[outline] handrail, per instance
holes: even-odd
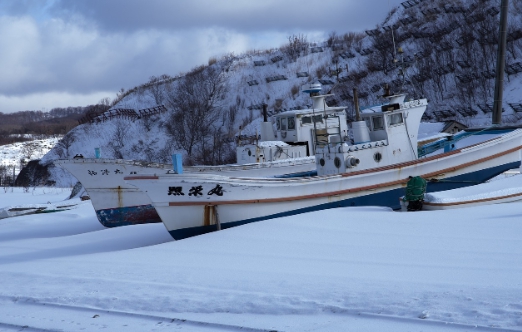
[[[452,151],[454,149],[451,145],[463,139],[474,135],[478,135],[488,131],[496,128],[495,125],[478,131],[469,132],[463,131],[451,136],[445,137],[441,139],[426,144],[422,146],[418,147],[418,156],[419,158],[423,157],[440,149],[444,149],[444,152]]]

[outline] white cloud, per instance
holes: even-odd
[[[1,112],[80,105],[80,99],[93,103],[104,97],[114,98],[120,88],[128,89],[146,82],[150,76],[165,74],[173,76],[207,62],[212,56],[217,58],[230,53],[239,54],[252,50],[262,50],[279,47],[288,41],[288,36],[302,34],[311,42],[324,40],[330,31],[345,32],[365,19],[368,26],[372,26],[384,17],[372,16],[377,9],[382,12],[382,2],[400,0],[371,0],[373,7],[354,0],[326,0],[322,3],[292,0],[283,2],[271,0],[261,2],[194,0],[178,3],[153,0],[146,3],[140,0],[86,0],[64,1],[56,0],[20,2],[7,0],[7,5],[0,7],[0,85]],[[362,8],[366,11],[358,15],[353,12]]]
[[[0,76],[0,112],[11,112],[25,110],[36,110],[92,104],[105,97],[113,98],[120,88],[128,89],[147,81],[150,76],[164,74],[175,75],[181,72],[185,72],[198,65],[206,64],[211,57],[218,57],[232,52],[238,54],[253,49],[262,49],[285,43],[287,36],[283,33],[271,32],[260,34],[255,38],[230,30],[218,27],[175,31],[145,30],[137,31],[130,34],[118,33],[101,34],[91,26],[68,23],[58,19],[52,19],[40,25],[30,17],[8,18],[0,19],[0,48],[7,51],[0,52],[0,71],[6,74]],[[16,34],[9,33],[16,30]]]
[[[30,110],[34,111],[38,110],[45,111],[49,111],[54,108],[59,107],[80,106],[84,106],[96,104],[105,97],[113,98],[115,93],[105,91],[86,94],[74,94],[63,92],[54,92],[40,93],[26,94],[18,96],[12,96],[0,95],[0,112],[7,113]]]
[[[171,31],[164,31],[151,29],[137,31],[129,34],[121,33],[107,33],[103,35],[92,26],[76,25],[57,19],[50,20],[41,25],[27,17],[2,19],[0,25],[0,36],[10,36],[0,38],[0,48],[6,51],[0,53],[0,70],[7,75],[0,76],[0,90],[5,94],[15,95],[43,91],[91,92],[99,90],[111,90],[116,91],[120,88],[130,88],[146,81],[150,76],[164,74],[175,75],[198,65],[207,63],[209,57],[217,57],[232,52],[237,54],[253,49],[276,47],[286,42],[287,34],[280,32],[262,32],[254,38],[232,30],[216,27]]]
[[[3,75],[0,75],[0,91],[5,91],[11,86],[15,86],[22,83],[32,75],[32,69],[29,63],[32,63],[32,55],[38,51],[39,35],[34,20],[28,17],[22,18],[0,17],[0,50],[0,71]]]

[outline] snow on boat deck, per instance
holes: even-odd
[[[491,204],[511,202],[522,199],[522,176],[518,170],[514,170],[501,175],[489,182],[483,184],[462,188],[445,191],[429,193],[425,193],[424,206],[429,209],[448,208],[455,208],[468,206],[472,204]]]

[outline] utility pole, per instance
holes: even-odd
[[[503,90],[504,76],[507,33],[508,0],[501,0],[501,4],[500,23],[498,43],[497,56],[496,73],[494,97],[494,101],[492,117],[492,125],[500,125],[502,122],[502,110]]]

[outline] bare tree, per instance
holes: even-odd
[[[67,133],[56,145],[57,153],[60,157],[61,158],[69,158],[70,156],[70,149],[73,143],[75,142],[76,138],[74,132],[70,131],[72,132]]]
[[[29,161],[33,155],[38,149],[38,145],[36,143],[32,142],[28,142],[28,143],[23,144],[21,151],[23,158]]]
[[[110,107],[110,98],[108,97],[104,97],[106,98],[102,98],[98,103],[99,105],[103,105],[109,107]]]
[[[153,97],[157,105],[162,105],[164,102],[164,86],[165,80],[170,77],[167,75],[163,75],[160,77],[151,76],[147,85],[148,85],[148,90],[149,92]]]
[[[108,145],[112,150],[115,158],[123,159],[122,150],[127,140],[128,132],[128,126],[124,120],[120,119],[115,122],[115,129],[113,133],[112,138]]]
[[[174,140],[179,148],[184,149],[187,153],[190,160],[194,159],[194,151],[196,146],[205,146],[209,140],[212,140],[212,134],[215,128],[219,125],[217,122],[221,118],[222,108],[222,101],[227,90],[224,77],[223,72],[219,66],[215,65],[210,67],[198,67],[180,80],[176,90],[171,90],[167,95],[167,102],[173,110],[173,113],[166,123],[166,129],[168,133]],[[203,147],[200,151],[204,151]]]
[[[327,45],[330,47],[332,47],[336,45],[340,39],[340,38],[335,31],[333,31],[329,33],[327,41]]]
[[[305,54],[308,48],[309,44],[305,35],[300,34],[298,35],[293,35],[288,37],[288,44],[281,47],[281,51],[287,55],[291,59],[289,60],[295,61],[302,53]]]
[[[235,104],[229,106],[228,112],[226,112],[226,118],[225,122],[227,123],[227,130],[230,134],[231,133],[233,132],[235,123],[239,112],[239,108],[237,104]]]

